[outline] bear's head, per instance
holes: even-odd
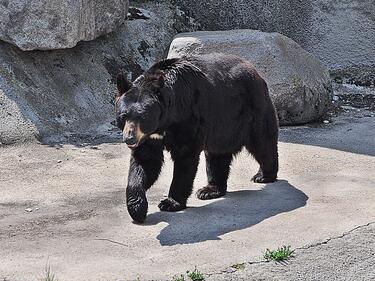
[[[118,92],[115,99],[116,117],[117,125],[123,132],[123,139],[129,148],[133,149],[137,147],[148,138],[161,138],[162,136],[156,133],[162,126],[165,118],[165,94],[161,93],[164,85],[165,77],[162,70],[152,74],[142,75],[132,83],[128,81],[123,73],[118,74],[117,79],[117,84]]]

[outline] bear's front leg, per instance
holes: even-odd
[[[167,199],[163,200],[159,205],[160,210],[163,211],[175,212],[186,208],[186,203],[188,198],[191,194],[193,186],[193,182],[196,174],[199,161],[199,152],[195,152],[193,153],[189,153],[189,155],[179,156],[175,156],[172,152],[172,157],[174,161],[174,165],[173,178],[170,188],[169,194]]]
[[[160,173],[163,162],[163,149],[162,145],[150,145],[144,144],[132,151],[132,155],[131,157],[128,178],[128,184],[126,190],[127,209],[130,215],[135,222],[141,223],[146,219],[148,207],[148,204],[146,196],[146,192],[153,184],[157,179]]]

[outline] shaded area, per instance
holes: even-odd
[[[252,226],[266,219],[279,214],[297,209],[306,205],[308,198],[306,194],[296,188],[283,179],[273,184],[268,184],[261,190],[245,190],[230,192],[223,198],[214,201],[202,207],[189,208],[184,211],[176,213],[157,212],[149,215],[145,224],[156,224],[162,221],[170,224],[163,229],[157,237],[161,245],[166,246],[195,243],[211,240],[220,240],[220,236],[230,232],[247,228]]]
[[[300,144],[317,146],[322,147],[371,156],[375,156],[375,118],[371,117],[363,117],[365,118],[356,119],[344,120],[345,123],[341,122],[340,119],[335,120],[335,124],[324,125],[315,128],[309,127],[285,127],[280,130],[279,142],[282,142]]]
[[[0,240],[15,236],[28,237],[42,237],[49,236],[58,238],[75,231],[69,224],[73,222],[88,220],[96,216],[100,216],[105,212],[110,211],[117,206],[125,204],[125,191],[121,188],[113,191],[105,192],[96,192],[91,195],[68,196],[62,201],[65,202],[57,207],[53,205],[45,205],[41,203],[31,201],[25,202],[0,202]],[[23,216],[23,211],[27,206],[30,210],[26,220]],[[11,217],[14,221],[10,224],[1,220],[7,217]],[[88,225],[84,232],[88,234],[93,225]]]
[[[61,149],[65,145],[72,145],[76,147],[90,147],[93,149],[100,149],[96,146],[103,144],[123,143],[122,134],[121,130],[117,129],[117,126],[112,128],[108,129],[108,132],[99,132],[96,134],[69,134],[69,136],[53,136],[43,139],[42,143],[46,145],[57,149]]]

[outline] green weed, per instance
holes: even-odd
[[[187,276],[193,281],[204,281],[205,279],[204,274],[199,271],[198,271],[196,267],[195,267],[194,271],[187,271]]]
[[[283,246],[281,247],[280,247],[276,250],[271,250],[267,249],[264,255],[264,258],[269,261],[271,260],[278,261],[276,262],[284,261],[292,257],[293,257],[293,255],[294,251],[290,249],[292,247],[290,246]]]

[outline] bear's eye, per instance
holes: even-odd
[[[125,119],[123,118],[119,115],[116,119],[116,124],[119,129],[123,130],[123,129],[125,125]]]
[[[123,111],[119,116],[120,119],[124,120],[128,118],[129,116],[129,112],[127,111]]]

